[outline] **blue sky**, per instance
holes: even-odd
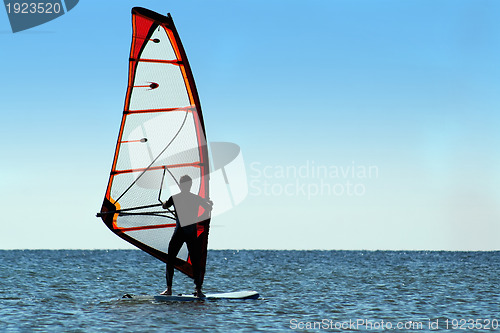
[[[500,56],[500,4],[496,1],[236,1],[215,1],[126,1],[101,3],[82,1],[70,12],[39,27],[12,35],[5,11],[0,10],[0,33],[1,51],[0,109],[2,114],[0,196],[2,210],[0,248],[128,248],[126,243],[111,233],[94,214],[100,209],[112,160],[126,89],[131,30],[130,8],[139,5],[173,17],[191,63],[202,104],[209,141],[231,141],[241,146],[250,186],[249,194],[243,203],[212,221],[210,248],[309,249],[367,249],[500,250],[500,71],[498,63]],[[362,170],[374,167],[378,173],[363,177]],[[311,175],[315,168],[330,170],[319,177]],[[333,174],[335,170],[345,170],[345,176]],[[303,175],[294,175],[292,171],[303,170]],[[358,193],[347,194],[356,186]]]

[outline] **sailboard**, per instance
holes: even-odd
[[[191,192],[209,200],[209,163],[205,129],[201,107],[192,72],[184,49],[170,14],[165,16],[144,8],[134,7],[132,11],[132,40],[129,61],[128,84],[122,118],[111,170],[101,210],[97,215],[112,232],[126,241],[166,263],[168,245],[176,225],[175,211],[163,209],[162,205],[170,196],[179,192],[179,180],[184,174],[192,178]],[[205,274],[210,215],[199,206],[196,228],[201,247],[201,281]],[[193,269],[185,243],[174,262],[175,268],[193,279]]]
[[[153,301],[162,302],[177,301],[182,302],[186,301],[207,300],[234,299],[234,300],[238,299],[242,300],[247,299],[258,299],[260,296],[258,292],[254,291],[236,291],[238,292],[216,293],[208,293],[203,297],[197,297],[193,295],[182,294],[178,295],[133,295],[127,294],[122,297],[122,300],[143,301]]]

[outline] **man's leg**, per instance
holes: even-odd
[[[173,280],[174,270],[174,264],[176,257],[182,246],[184,242],[184,240],[182,236],[182,232],[176,230],[172,236],[169,245],[168,250],[168,254],[166,268],[166,274],[167,290],[163,293],[167,294],[171,294],[171,289]]]
[[[200,267],[201,265],[200,259],[201,257],[201,250],[199,242],[195,232],[190,235],[190,237],[186,242],[188,249],[191,262],[193,269],[193,275],[194,281],[196,288],[197,293],[201,293],[202,286],[201,271]],[[202,296],[201,294],[196,296]]]

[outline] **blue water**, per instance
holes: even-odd
[[[205,292],[223,292],[241,290],[258,290],[262,297],[257,300],[228,300],[160,303],[119,300],[124,293],[155,294],[165,289],[164,265],[148,255],[136,250],[32,250],[16,251],[0,251],[0,332],[28,332],[32,331],[79,332],[151,331],[170,332],[221,332],[290,331],[313,332],[325,331],[408,332],[427,332],[500,331],[500,252],[290,251],[209,251],[208,268],[204,288]],[[193,285],[189,279],[176,272],[174,279],[174,293],[192,293]],[[479,323],[489,326],[478,331]]]

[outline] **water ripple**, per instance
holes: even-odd
[[[443,323],[448,319],[500,319],[500,273],[500,252],[478,252],[302,251],[210,251],[204,290],[215,292],[255,289],[262,293],[259,300],[238,301],[224,300],[186,303],[124,302],[119,299],[125,293],[154,294],[164,289],[164,265],[146,254],[133,250],[93,251],[0,251],[0,331],[36,331],[77,332],[99,331],[108,332],[122,331],[243,332],[281,332],[290,330],[294,323],[345,322],[358,319],[381,320],[395,323],[399,321],[418,322],[438,321]],[[174,279],[174,292],[192,292],[192,281],[177,272]]]

